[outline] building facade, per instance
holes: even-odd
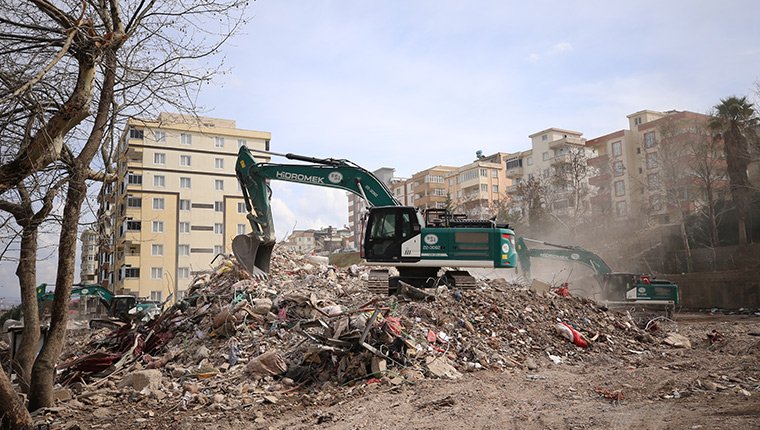
[[[98,232],[93,229],[86,229],[82,234],[80,238],[82,244],[81,247],[80,274],[80,282],[84,284],[93,284],[97,282],[98,268],[97,270],[99,240],[98,239]]]
[[[587,144],[597,155],[589,160],[589,164],[597,168],[598,173],[590,179],[590,184],[596,187],[596,193],[591,199],[592,214],[597,217],[609,217],[616,220],[637,219],[644,223],[657,224],[667,224],[673,222],[685,213],[693,211],[698,192],[694,183],[694,175],[688,173],[695,163],[704,162],[712,163],[716,176],[716,186],[722,186],[720,170],[725,168],[721,151],[703,155],[715,159],[694,160],[699,147],[712,144],[704,139],[712,139],[706,132],[709,116],[687,111],[658,112],[650,110],[643,110],[627,116],[629,121],[629,129],[620,130],[589,140]]]
[[[248,233],[250,229],[240,188],[234,172],[238,148],[245,145],[254,150],[269,150],[270,133],[238,129],[233,120],[206,118],[193,118],[163,113],[155,120],[130,119],[120,141],[117,166],[118,180],[101,199],[109,204],[101,209],[105,218],[110,213],[111,225],[102,228],[111,230],[113,241],[109,256],[101,255],[101,260],[108,261],[109,273],[102,273],[112,284],[115,292],[158,301],[165,300],[172,293],[176,299],[181,298],[194,274],[208,269],[216,254],[231,252],[231,241],[236,235]],[[265,156],[257,161],[268,161]]]

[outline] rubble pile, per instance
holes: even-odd
[[[629,315],[608,311],[592,301],[550,293],[540,294],[518,286],[481,280],[476,291],[451,290],[444,286],[432,291],[421,291],[409,286],[399,289],[406,294],[382,297],[366,290],[367,268],[354,266],[344,270],[318,264],[279,248],[273,254],[271,276],[267,281],[255,280],[232,258],[224,259],[216,269],[196,277],[183,300],[163,311],[159,317],[149,322],[133,324],[109,333],[93,332],[89,341],[61,364],[59,382],[79,391],[83,387],[129,387],[160,400],[173,395],[176,405],[187,408],[194,404],[222,404],[235,407],[258,401],[277,402],[277,396],[329,382],[344,385],[379,382],[396,385],[425,378],[459,378],[463,372],[485,369],[503,370],[578,363],[599,354],[631,360],[654,345],[655,338],[637,325]]]

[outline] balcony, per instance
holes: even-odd
[[[589,178],[589,183],[590,185],[599,187],[606,186],[610,186],[611,176],[610,174],[603,174],[601,175],[600,175]]]
[[[609,155],[605,154],[606,155],[602,155],[588,159],[588,165],[593,166],[591,167],[601,168],[609,165]]]
[[[134,163],[143,164],[143,152],[141,148],[140,149],[133,147],[128,147],[125,155],[128,163]]]
[[[508,168],[506,171],[506,176],[509,178],[515,178],[522,177],[524,173],[523,167],[514,167],[512,168]]]
[[[549,142],[549,148],[554,149],[558,149],[567,146],[581,146],[581,147],[585,146],[585,139],[577,137],[567,137],[555,141]]]
[[[506,192],[509,194],[513,194],[517,192],[518,186],[518,184],[513,184],[515,185],[511,185],[506,188]]]

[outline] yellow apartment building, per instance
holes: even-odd
[[[162,112],[156,120],[130,119],[120,140],[117,167],[119,180],[113,186],[109,198],[102,198],[111,204],[104,213],[110,214],[111,225],[105,230],[113,232],[113,245],[109,255],[101,255],[101,261],[109,270],[101,272],[106,284],[112,283],[114,292],[160,301],[173,294],[175,299],[182,298],[193,276],[210,268],[215,255],[231,252],[231,241],[235,235],[250,232],[245,205],[234,171],[238,148],[245,145],[252,149],[269,150],[270,132],[237,129],[234,120],[188,117]],[[260,161],[269,161],[263,155]]]

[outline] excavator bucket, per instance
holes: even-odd
[[[232,242],[232,249],[237,261],[243,265],[256,279],[266,279],[269,273],[271,256],[274,245],[274,241],[263,241],[253,233],[245,235],[239,235],[234,238]]]

